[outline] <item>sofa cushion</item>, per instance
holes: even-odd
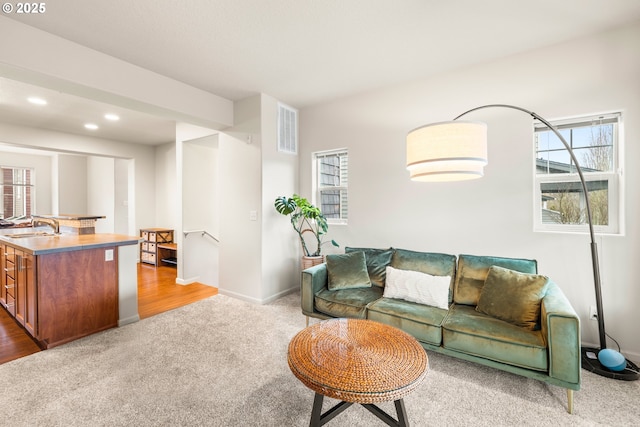
[[[386,298],[395,298],[436,307],[443,309],[448,309],[448,304],[449,290],[451,279],[449,276],[433,276],[428,274],[415,271],[405,270],[401,270],[388,266],[386,276],[386,283],[383,295]]]
[[[379,287],[369,287],[367,288],[346,289],[331,291],[325,288],[317,293],[314,298],[316,309],[325,314],[334,317],[366,318],[366,310],[368,305],[382,297],[383,290]]]
[[[546,342],[541,331],[530,331],[476,311],[474,307],[455,304],[450,308],[449,313],[442,326],[442,342],[444,348],[450,349],[496,361],[539,371],[548,371]]]
[[[365,259],[365,254],[362,252],[354,252],[346,254],[332,254],[326,256],[326,260],[328,276],[328,289],[331,290],[361,288],[371,287],[371,282],[367,270]]]
[[[454,302],[458,304],[463,304],[476,306],[478,302],[479,296],[490,267],[494,265],[523,273],[537,274],[537,262],[534,260],[486,256],[460,255],[458,258],[458,265],[454,291]]]
[[[451,281],[449,293],[449,303],[453,298],[453,289],[454,279],[456,272],[456,257],[452,255],[437,253],[420,252],[402,249],[395,249],[390,265],[394,268],[402,270],[407,270],[416,271],[436,276],[447,276],[451,277]]]
[[[394,251],[392,248],[386,249],[364,248],[345,247],[345,253],[349,253],[359,251],[364,252],[367,269],[372,285],[383,287],[385,286],[386,272],[386,268],[390,263]]]
[[[443,309],[398,299],[381,298],[370,305],[367,310],[367,317],[368,319],[394,326],[410,334],[420,341],[439,346],[442,340],[441,324],[447,315],[448,311]]]
[[[476,310],[480,312],[530,330],[539,329],[540,311],[541,301],[545,294],[548,281],[546,276],[522,273],[496,266],[491,266],[480,295]]]

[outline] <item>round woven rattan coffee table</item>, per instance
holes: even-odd
[[[288,363],[291,370],[298,379],[315,393],[310,426],[322,426],[354,403],[359,403],[390,426],[408,426],[407,414],[404,405],[403,397],[417,387],[425,377],[428,366],[428,359],[425,351],[414,337],[396,328],[377,322],[361,319],[329,319],[313,325],[301,331],[291,340],[288,350]],[[374,404],[385,401],[395,401],[397,421]],[[339,404],[322,414],[322,404],[324,396],[342,400]]]

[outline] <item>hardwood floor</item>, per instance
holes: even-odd
[[[172,267],[161,266],[159,267],[138,263],[138,311],[141,319],[147,318],[160,313],[186,305],[217,294],[217,288],[197,283],[193,283],[186,286],[175,284],[176,274],[176,269]]]
[[[38,346],[22,327],[20,327],[4,308],[0,307],[0,364],[25,356],[41,351]]]
[[[174,267],[161,266],[157,268],[149,265],[138,263],[138,309],[141,320],[142,319],[204,299],[217,294],[217,288],[197,283],[193,283],[186,286],[175,284],[176,271]],[[38,352],[40,349],[34,341],[3,308],[0,308],[0,364]]]

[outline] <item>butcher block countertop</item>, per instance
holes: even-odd
[[[15,228],[17,229],[5,230],[0,231],[0,240],[34,255],[42,255],[59,252],[82,250],[104,247],[132,245],[136,244],[140,241],[140,237],[114,234],[86,234],[82,235],[72,234],[66,234],[52,235],[51,230],[46,228]],[[10,237],[12,234],[20,237]]]

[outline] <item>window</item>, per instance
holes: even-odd
[[[348,216],[348,154],[346,149],[331,151],[313,153],[314,163],[314,188],[315,199],[314,204],[318,205],[330,224],[346,224]]]
[[[620,206],[620,169],[619,165],[621,117],[619,113],[614,113],[561,121],[551,122],[559,131],[571,148],[582,170],[588,189],[594,231],[615,234],[621,233]],[[537,122],[534,125],[535,159],[535,229],[539,231],[587,231],[587,217],[584,192],[579,179],[575,165],[561,140],[544,124]]]
[[[0,169],[1,176],[0,195],[2,202],[2,211],[0,211],[0,218],[8,220],[13,220],[29,218],[34,210],[35,193],[34,180],[35,173],[33,169],[27,168],[23,168],[7,167],[1,166]]]

